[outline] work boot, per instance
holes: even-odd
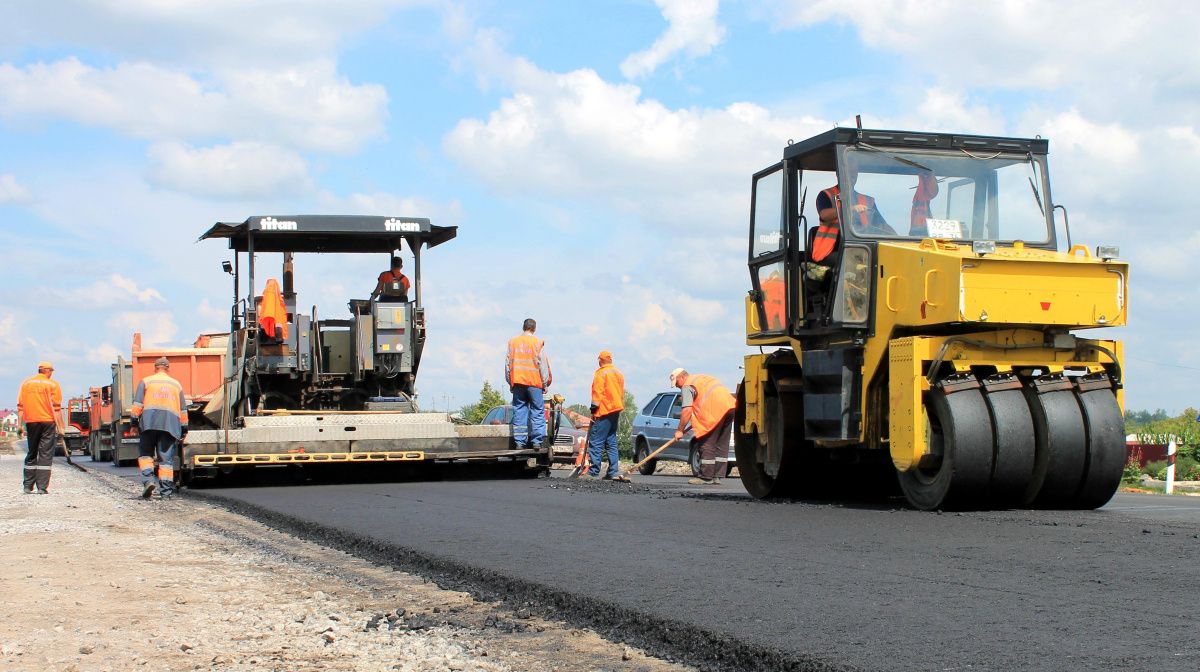
[[[48,494],[48,490],[46,489],[41,488],[37,488],[37,494],[41,495],[45,495]]]
[[[34,491],[32,486],[28,486],[30,487],[23,487],[23,494],[33,494]]]
[[[174,497],[174,493],[170,492],[161,492],[158,498],[162,501],[166,501],[170,500]]]
[[[150,499],[156,487],[155,484],[147,482],[149,483],[144,484],[143,491],[141,497],[146,500]]]
[[[578,478],[580,480],[593,480],[597,478],[597,476],[586,472],[579,475]]]
[[[717,484],[712,480],[701,478],[692,478],[688,480],[688,484],[697,485],[712,485]]]

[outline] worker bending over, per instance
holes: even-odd
[[[591,408],[592,420],[589,437],[589,451],[590,465],[586,477],[599,477],[601,462],[607,455],[609,464],[605,479],[621,479],[619,472],[619,460],[617,434],[619,420],[624,407],[624,379],[621,372],[612,365],[612,353],[604,349],[598,356],[598,368],[594,374],[591,390]]]
[[[512,435],[517,448],[540,447],[545,440],[546,430],[546,419],[543,411],[545,391],[553,380],[548,360],[543,352],[544,342],[535,336],[536,322],[530,318],[523,321],[523,333],[509,340],[505,365],[505,379],[510,388],[513,408],[512,425]]]
[[[23,382],[19,391],[17,411],[19,425],[24,423],[27,443],[27,454],[24,461],[23,490],[24,494],[32,494],[36,485],[38,494],[47,494],[53,456],[58,437],[62,432],[61,422],[62,394],[59,384],[51,379],[54,369],[49,361],[38,363],[37,374]]]
[[[703,374],[690,374],[682,368],[676,368],[669,375],[671,385],[681,390],[682,411],[678,427],[674,434],[676,440],[682,439],[689,422],[700,445],[700,477],[688,480],[692,484],[715,485],[726,471],[728,450],[736,404],[735,398],[715,377]]]
[[[186,437],[188,430],[187,402],[181,384],[168,374],[170,363],[166,357],[160,357],[154,362],[155,372],[141,381],[136,389],[132,409],[132,423],[140,428],[138,465],[142,478],[144,499],[149,499],[157,486],[161,499],[169,499],[175,491],[174,471],[177,442]]]

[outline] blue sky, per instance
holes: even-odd
[[[640,403],[666,386],[666,372],[679,365],[736,383],[744,345],[745,240],[750,174],[776,160],[785,145],[861,115],[870,127],[1048,136],[1055,201],[1069,207],[1076,241],[1117,244],[1132,265],[1131,326],[1114,332],[1127,341],[1127,405],[1174,410],[1199,405],[1200,350],[1194,347],[1200,291],[1192,177],[1200,172],[1198,10],[1179,3],[791,1],[440,2],[383,0],[171,3],[126,0],[107,2],[6,3],[0,10],[0,357],[1,408],[41,358],[51,358],[69,395],[101,383],[136,329],[149,344],[182,345],[227,325],[226,249],[195,238],[214,221],[240,221],[253,214],[348,213],[422,216],[459,228],[459,238],[424,257],[430,340],[418,385],[425,407],[457,407],[475,398],[484,379],[501,382],[504,344],[528,315],[538,319],[554,365],[557,391],[584,404],[597,350],[609,348]],[[314,257],[298,261],[300,303],[332,316],[345,312],[345,299],[367,294],[385,259]]]

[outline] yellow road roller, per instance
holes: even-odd
[[[747,490],[755,497],[823,497],[899,490],[918,509],[1095,508],[1106,504],[1118,487],[1126,458],[1122,406],[1122,345],[1119,341],[1083,338],[1076,331],[1127,324],[1129,272],[1114,246],[1074,244],[1065,207],[1053,204],[1047,166],[1048,140],[836,127],[804,141],[786,144],[782,160],[753,175],[748,260],[751,287],[745,302],[747,344],[755,349],[745,357],[735,432],[737,464]]]

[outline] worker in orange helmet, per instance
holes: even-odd
[[[668,375],[671,385],[680,389],[682,394],[682,409],[679,425],[673,437],[677,440],[682,439],[689,422],[699,443],[700,455],[700,477],[690,479],[689,483],[699,485],[717,485],[726,468],[728,451],[736,404],[735,398],[715,377],[704,374],[690,374],[682,368],[676,368]]]
[[[143,487],[142,498],[148,500],[157,487],[163,500],[173,497],[175,489],[175,460],[177,443],[185,438],[188,432],[187,401],[181,384],[169,375],[170,361],[165,357],[160,357],[154,362],[155,372],[140,381],[135,392],[132,410],[132,422],[140,429],[138,466],[141,474]]]
[[[592,422],[590,429],[588,446],[590,463],[588,472],[582,476],[593,478],[599,476],[601,462],[606,456],[609,464],[605,480],[625,480],[619,474],[619,460],[617,434],[619,420],[624,407],[624,376],[613,364],[613,357],[611,351],[603,350],[598,355],[598,368],[594,374],[591,390],[591,407]]]
[[[38,364],[36,375],[24,381],[19,390],[17,411],[19,424],[25,424],[27,451],[24,463],[23,490],[24,494],[32,494],[36,485],[37,494],[47,494],[54,452],[58,437],[62,432],[62,393],[60,385],[51,379],[54,369],[50,362],[44,360]]]
[[[372,300],[377,298],[381,301],[396,302],[407,301],[407,296],[411,286],[409,279],[402,272],[403,260],[398,256],[392,256],[390,270],[382,272],[378,277],[377,285],[371,296]]]
[[[517,448],[540,448],[546,437],[546,419],[543,409],[545,392],[552,382],[552,374],[548,359],[544,353],[544,341],[536,336],[536,321],[529,317],[523,321],[523,333],[509,340],[505,365],[505,379],[512,394],[513,415],[512,420],[512,435]]]

